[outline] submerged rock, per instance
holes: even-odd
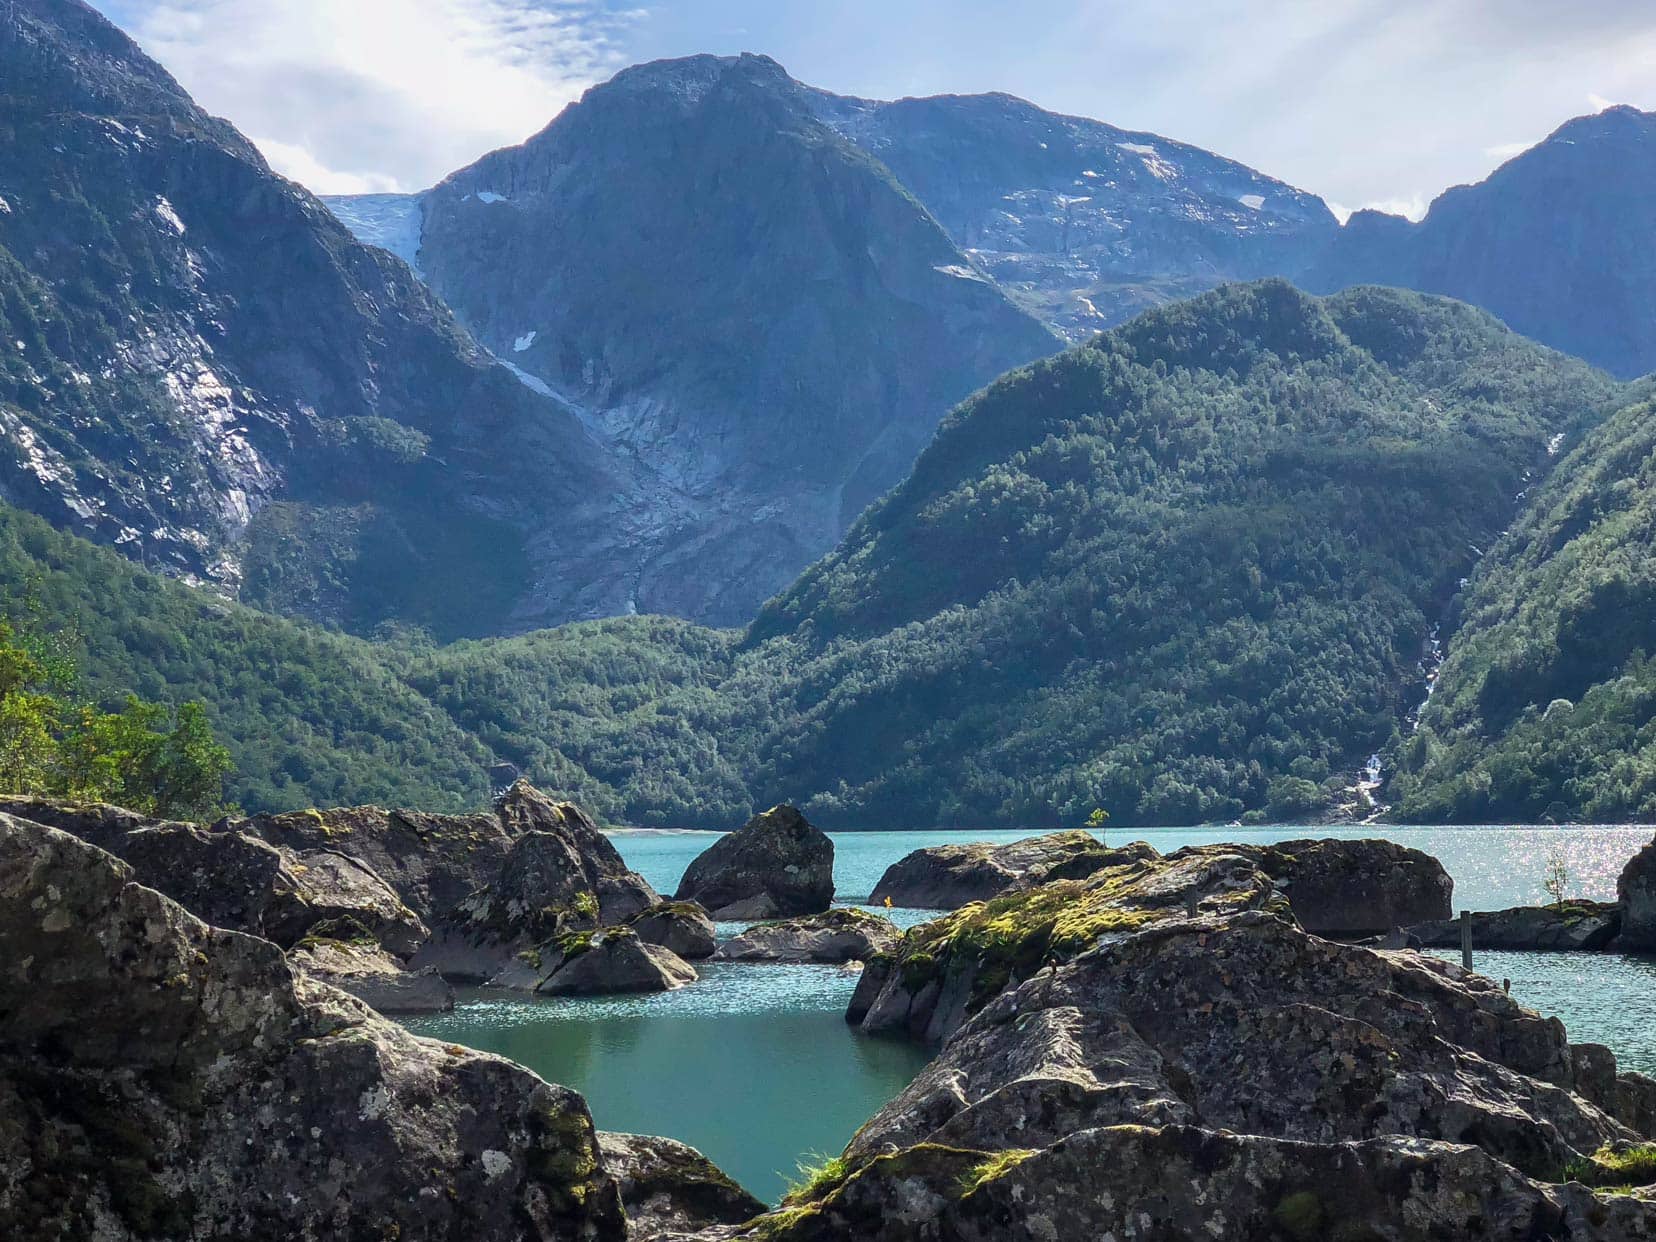
[[[345,993],[295,973],[279,948],[263,939],[209,927],[163,894],[136,883],[131,867],[67,833],[0,815],[0,1237],[130,1239],[361,1238],[622,1241],[626,1229],[614,1180],[605,1172],[590,1116],[582,1098],[500,1058],[413,1037]]]
[[[671,1139],[601,1131],[599,1141],[606,1168],[616,1178],[629,1224],[629,1242],[646,1242],[693,1233],[716,1225],[739,1225],[765,1213],[766,1205],[734,1182],[695,1149]]]
[[[948,910],[1059,879],[1083,879],[1106,866],[1127,862],[1150,846],[1138,843],[1114,850],[1086,831],[1075,830],[1030,837],[998,847],[981,843],[934,846],[913,851],[887,869],[869,899],[869,904]]]
[[[784,804],[754,817],[741,829],[721,837],[689,865],[678,888],[675,899],[699,901],[717,919],[764,919],[819,913],[830,908],[834,893],[832,840],[810,824],[796,808]]]
[[[715,927],[706,910],[695,902],[662,902],[633,917],[628,924],[645,942],[665,947],[686,960],[698,960],[713,956],[717,948]]]
[[[1561,906],[1519,907],[1493,912],[1474,912],[1471,916],[1473,946],[1477,949],[1589,951],[1605,948],[1617,935],[1621,926],[1621,912],[1616,904],[1572,900]],[[1459,919],[1445,919],[1406,928],[1410,939],[1426,947],[1460,947],[1462,935]]]
[[[837,964],[853,961],[866,961],[877,954],[891,952],[902,935],[890,920],[852,908],[834,908],[825,913],[751,927],[720,946],[716,956],[720,961]]]
[[[454,1007],[454,990],[432,966],[412,972],[393,956],[373,943],[356,943],[334,939],[307,939],[288,954],[293,966],[316,980],[344,990],[384,1014],[447,1012]]]
[[[1656,842],[1646,846],[1627,863],[1618,879],[1617,895],[1622,917],[1622,946],[1635,951],[1656,951]]]

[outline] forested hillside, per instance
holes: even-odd
[[[1481,555],[1513,520],[1528,474],[1547,469],[1549,442],[1593,426],[1623,390],[1590,367],[1527,342],[1474,308],[1408,293],[1367,288],[1320,300],[1271,280],[1160,309],[1058,357],[1009,374],[953,413],[909,480],[860,519],[842,545],[769,605],[745,634],[657,618],[625,618],[439,647],[414,634],[372,643],[269,617],[154,578],[14,512],[0,521],[0,578],[13,585],[7,605],[74,622],[95,689],[173,702],[201,697],[238,763],[230,795],[255,808],[376,800],[444,807],[480,802],[488,763],[507,760],[614,821],[727,828],[761,806],[792,798],[829,826],[1076,823],[1097,805],[1126,825],[1317,813],[1371,751],[1397,743],[1422,693],[1421,647]],[[1591,496],[1555,528],[1585,531],[1607,502]],[[1528,686],[1537,674],[1521,662],[1490,684]],[[1548,664],[1561,696],[1575,695],[1580,676]],[[1454,756],[1414,782],[1424,792],[1462,760]],[[1626,414],[1587,443],[1640,427]],[[1605,462],[1603,487],[1616,496],[1621,465]],[[1462,698],[1449,679],[1439,711]],[[1593,658],[1611,650],[1594,629]]]
[[[1656,406],[1640,400],[1617,413],[1565,458],[1509,533],[1492,550],[1469,586],[1462,623],[1419,731],[1397,752],[1401,770],[1391,787],[1405,817],[1421,820],[1615,820],[1656,818],[1656,608]]]

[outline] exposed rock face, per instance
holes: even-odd
[[[1621,929],[1622,943],[1628,948],[1638,950],[1656,950],[1656,842],[1645,847],[1628,862],[1618,879],[1617,894],[1622,924]]]
[[[1570,120],[1541,143],[1508,161],[1482,182],[1454,187],[1438,197],[1418,224],[1369,210],[1354,214],[1327,253],[1300,283],[1316,292],[1369,283],[1402,286],[1455,297],[1491,311],[1523,335],[1588,360],[1626,379],[1656,369],[1656,316],[1653,312],[1651,258],[1634,240],[1656,229],[1656,115],[1623,106]]]
[[[289,959],[294,968],[321,982],[346,991],[374,1009],[384,1014],[446,1012],[454,1007],[454,991],[433,966],[411,972],[396,957],[374,945],[330,939],[307,940],[290,952]]]
[[[662,902],[634,916],[628,924],[644,942],[663,946],[687,961],[713,957],[717,946],[714,924],[704,908],[693,902]]]
[[[400,899],[432,928],[433,935],[413,958],[415,966],[436,965],[447,975],[481,980],[495,973],[521,949],[536,946],[556,935],[624,920],[659,900],[645,880],[628,870],[611,843],[578,807],[554,802],[524,781],[518,781],[496,802],[492,813],[448,816],[365,807],[261,816],[220,825],[304,854],[328,851],[358,861],[387,883]]]
[[[1519,907],[1493,912],[1475,912],[1471,915],[1473,944],[1477,948],[1489,949],[1585,951],[1603,949],[1616,937],[1621,925],[1621,912],[1616,904],[1572,901],[1563,906]],[[1407,929],[1410,939],[1428,947],[1458,947],[1462,941],[1459,918],[1414,925]]]
[[[1086,946],[998,989],[909,1087],[860,1130],[844,1153],[848,1175],[772,1216],[750,1235],[793,1240],[1140,1238],[1181,1241],[1212,1237],[1268,1240],[1482,1238],[1644,1239],[1656,1233],[1656,1204],[1559,1183],[1566,1166],[1639,1136],[1607,1108],[1624,1090],[1607,1049],[1571,1045],[1561,1024],[1522,1008],[1491,981],[1415,952],[1379,952],[1315,937],[1294,924],[1271,876],[1245,856],[1188,851],[969,908],[940,921],[956,942],[927,941],[962,961],[967,926],[978,932],[977,952],[1008,955],[1030,938],[1050,947],[1071,938]],[[1030,924],[1030,909],[1047,907],[1045,929]]]
[[[543,951],[543,973],[534,990],[551,995],[588,995],[669,991],[697,980],[697,972],[669,949],[643,941],[631,928],[615,928],[589,933],[575,933]]]
[[[628,1218],[629,1242],[644,1242],[694,1232],[712,1225],[738,1225],[762,1214],[767,1206],[738,1185],[692,1147],[666,1138],[600,1131],[599,1142],[607,1171],[616,1179]]]
[[[206,926],[169,899],[134,882],[131,868],[69,834],[0,815],[0,1118],[0,1233],[7,1237],[204,1238],[288,1237],[312,1242],[343,1237],[621,1240],[626,1234],[617,1189],[604,1170],[589,1114],[581,1098],[499,1058],[415,1038],[349,996],[294,974],[276,945]]]
[[[850,961],[865,961],[893,950],[902,935],[890,920],[855,909],[835,908],[821,914],[753,926],[720,946],[716,955],[720,961],[839,964]]]
[[[302,853],[287,852],[289,859],[284,876],[293,879],[280,885],[264,915],[265,934],[279,944],[291,945],[322,924],[346,918],[363,929],[391,954],[405,959],[415,954],[429,940],[430,931],[390,886],[363,863],[340,852],[315,850]],[[180,902],[193,911],[197,908],[186,898]],[[246,839],[243,833],[214,834]]]
[[[811,93],[817,114],[886,165],[920,199],[960,246],[1020,303],[1076,343],[1155,304],[1192,295],[1222,282],[1271,275],[1294,276],[1316,258],[1338,230],[1334,216],[1320,199],[1210,152],[1154,134],[1126,131],[1095,120],[1057,115],[1003,93],[878,102]]]
[[[1388,841],[1323,839],[1281,842],[1269,846],[1227,845],[1200,847],[1171,855],[1176,859],[1186,852],[1239,855],[1252,860],[1275,880],[1301,925],[1318,934],[1347,938],[1380,933],[1451,916],[1453,882],[1436,857]]]
[[[636,461],[648,482],[631,501],[649,531],[628,542],[590,532],[606,592],[626,591],[639,610],[735,626],[833,544],[864,507],[898,482],[953,404],[1007,369],[1056,351],[1059,340],[1008,300],[885,169],[812,115],[808,92],[766,57],[697,57],[632,67],[594,89],[522,145],[491,153],[420,196],[418,265],[431,286],[487,346],[541,388],[559,395],[617,460]],[[379,236],[396,230],[365,222]]]
[[[753,817],[743,828],[723,836],[691,863],[678,886],[676,900],[696,900],[718,919],[761,919],[820,913],[828,909],[834,896],[832,841],[792,806],[782,805]]]
[[[1076,830],[1031,837],[1005,845],[955,844],[918,849],[888,867],[869,899],[870,904],[948,910],[1059,879],[1081,879],[1107,866],[1125,862],[1151,847],[1138,843],[1116,851],[1087,832]]]
[[[0,173],[0,296],[10,309],[0,352],[0,495],[66,528],[170,573],[198,577],[267,608],[305,613],[362,632],[391,617],[428,625],[441,634],[482,634],[625,608],[626,594],[587,565],[590,542],[625,543],[638,535],[639,487],[628,464],[601,450],[567,406],[525,385],[478,346],[400,260],[361,244],[305,189],[272,173],[255,147],[227,124],[206,114],[132,42],[80,0],[15,0],[0,27],[0,116],[10,155]]]

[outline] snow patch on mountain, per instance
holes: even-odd
[[[388,251],[400,257],[419,275],[417,259],[422,240],[424,211],[422,195],[392,194],[354,196],[327,196],[322,201],[359,241]]]

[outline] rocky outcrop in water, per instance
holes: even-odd
[[[643,941],[631,927],[620,927],[584,932],[567,933],[540,947],[520,952],[511,963],[487,981],[492,986],[539,992],[548,995],[594,995],[669,991],[697,980],[696,970],[666,947]]]
[[[606,1168],[616,1179],[628,1219],[628,1242],[651,1242],[683,1236],[713,1226],[742,1224],[764,1213],[767,1206],[735,1183],[695,1149],[671,1139],[601,1131],[599,1141]]]
[[[661,902],[635,916],[627,923],[645,942],[665,947],[687,961],[712,957],[717,947],[715,927],[706,910],[697,902]]]
[[[1642,849],[1626,864],[1618,879],[1617,894],[1622,923],[1621,933],[1623,947],[1641,951],[1656,951],[1656,841]]]
[[[243,833],[292,851],[337,853],[360,863],[385,882],[433,931],[413,957],[414,966],[435,965],[447,976],[482,980],[496,973],[521,950],[536,947],[556,936],[622,921],[658,902],[648,883],[627,868],[614,847],[579,807],[553,801],[521,779],[496,801],[491,812],[454,816],[366,807],[267,815],[221,823],[217,830]]]
[[[938,1057],[851,1140],[841,1170],[747,1236],[801,1240],[1139,1238],[1170,1242],[1218,1237],[1275,1242],[1320,1239],[1646,1239],[1656,1234],[1656,1204],[1587,1188],[1651,1176],[1645,1163],[1616,1154],[1642,1141],[1625,1098],[1638,1086],[1602,1047],[1571,1045],[1561,1024],[1525,1009],[1491,981],[1420,953],[1376,951],[1314,936],[1297,925],[1272,875],[1242,853],[1187,851],[976,905],[911,933],[885,972],[892,981],[907,971],[910,996],[940,982],[936,1013],[952,1008],[948,988],[986,984],[974,1015],[950,1026]]]
[[[12,1238],[290,1238],[311,1242],[344,1237],[622,1242],[625,1224],[615,1182],[605,1171],[589,1113],[580,1097],[500,1058],[416,1038],[343,993],[294,972],[275,944],[205,925],[167,897],[136,882],[131,867],[66,832],[0,815],[0,1235]]]
[[[1283,841],[1266,846],[1230,844],[1192,848],[1169,857],[1191,854],[1213,857],[1230,853],[1250,860],[1271,877],[1288,901],[1298,922],[1313,933],[1338,937],[1357,937],[1376,934],[1451,916],[1453,882],[1437,859],[1423,852],[1380,839],[1345,840],[1332,839]]]
[[[1614,940],[1621,928],[1621,911],[1616,904],[1570,900],[1562,906],[1518,907],[1492,912],[1471,913],[1472,941],[1475,949],[1585,951],[1603,949]],[[1456,918],[1415,925],[1406,929],[1411,941],[1426,947],[1459,947],[1462,941],[1461,923]]]
[[[365,943],[329,938],[308,938],[288,954],[291,966],[312,978],[349,993],[382,1014],[447,1012],[454,1007],[454,990],[433,966],[411,972],[401,961],[369,940]]]
[[[710,911],[714,919],[757,920],[821,913],[830,907],[834,893],[832,840],[809,823],[798,809],[784,804],[753,817],[743,828],[722,837],[690,863],[679,885],[675,900],[694,900]]]
[[[716,957],[720,961],[837,964],[863,960],[892,951],[902,935],[889,919],[852,908],[834,908],[824,913],[750,927],[719,947]]]
[[[1108,865],[1130,861],[1136,852],[1151,848],[1141,844],[1114,851],[1087,831],[1075,830],[1027,838],[1002,846],[973,843],[927,847],[911,852],[886,870],[870,897],[869,904],[950,910],[1057,879],[1081,879]]]

